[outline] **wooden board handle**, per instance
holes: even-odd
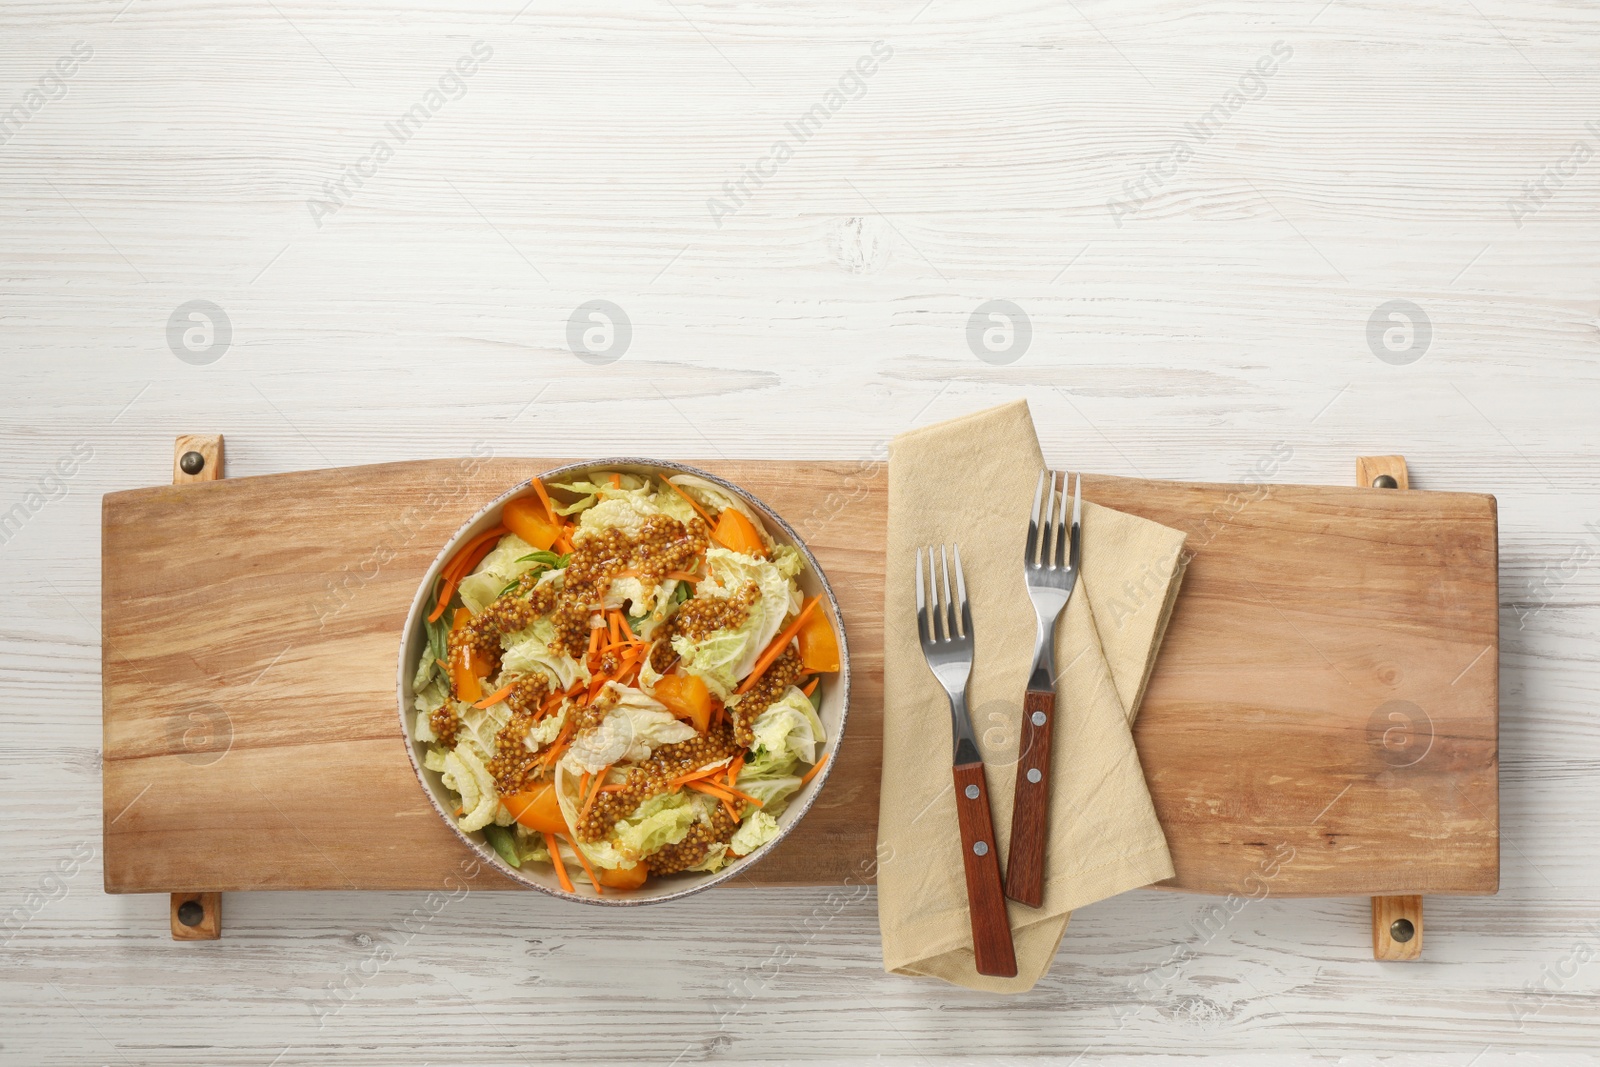
[[[219,435],[182,435],[176,438],[173,459],[173,484],[218,480],[223,477],[224,457],[223,437]]]
[[[1051,740],[1055,715],[1055,692],[1030,689],[1026,692],[1014,798],[1012,828],[1007,865],[1005,893],[1008,897],[1030,907],[1041,907],[1043,898],[1050,789]]]
[[[1387,961],[1406,961],[1420,959],[1422,947],[1422,897],[1412,896],[1371,897],[1373,951],[1375,959]],[[1402,455],[1357,457],[1357,485],[1373,488],[1409,489],[1408,465]]]
[[[953,768],[956,800],[976,965],[979,974],[998,977],[1015,977],[1017,969],[1005,900],[1001,886],[1000,870],[982,762],[958,765]]]
[[[170,921],[171,935],[174,940],[215,940],[221,937],[221,893],[204,893],[185,892],[170,894]],[[223,477],[224,455],[223,437],[219,435],[189,435],[179,435],[175,440],[172,478],[174,484],[219,480]]]
[[[1410,961],[1420,959],[1422,950],[1423,919],[1421,895],[1371,897],[1373,951],[1375,959],[1383,961]]]
[[[1374,488],[1409,489],[1408,467],[1403,456],[1395,455],[1386,456],[1366,456],[1357,458],[1357,486]]]
[[[172,939],[188,941],[221,939],[221,894],[216,892],[191,893],[174,893],[170,895],[170,926]]]

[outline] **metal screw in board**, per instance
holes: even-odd
[[[1409,942],[1415,934],[1415,927],[1409,919],[1401,918],[1396,920],[1391,924],[1390,935],[1393,940],[1399,943]]]
[[[193,476],[199,474],[205,467],[205,457],[198,451],[188,451],[181,456],[179,462],[180,469],[186,474]]]
[[[178,913],[179,920],[184,926],[193,927],[198,925],[204,920],[204,909],[198,901],[190,900],[179,906]]]
[[[1398,488],[1398,482],[1392,475],[1386,474],[1380,474],[1372,482],[1372,487],[1383,489],[1394,489]]]

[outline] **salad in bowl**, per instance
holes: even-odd
[[[481,511],[440,555],[413,604],[401,661],[401,712],[412,760],[442,815],[509,876],[540,889],[597,903],[631,903],[680,896],[723,880],[773,846],[811,803],[844,723],[849,661],[831,590],[808,550],[778,517],[730,483],[685,466],[637,461],[615,461],[562,469],[518,487]]]

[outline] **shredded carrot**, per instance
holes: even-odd
[[[563,534],[556,541],[553,546],[565,555],[574,551],[571,541]]]
[[[759,799],[732,786],[722,786],[723,789],[737,798],[753,804],[758,807],[764,807],[764,802]]]
[[[581,800],[586,794],[590,780],[590,772],[584,771],[580,777],[578,789],[578,796]]]
[[[588,651],[588,655],[592,657],[599,649],[601,628],[595,627],[591,629],[591,636]]]
[[[669,780],[669,786],[675,788],[687,783],[716,775],[726,770],[726,765],[718,765],[710,768],[705,768],[683,774]]]
[[[465,814],[465,809],[459,805],[455,812],[455,816],[459,817]]]
[[[621,489],[621,477],[619,473],[613,472],[610,476],[610,484],[613,489]]]
[[[686,787],[700,791],[719,798],[728,799],[733,799],[732,795],[720,786],[711,783],[702,779],[685,783]]]
[[[564,694],[559,691],[550,695],[543,703],[540,709],[539,717],[542,717],[550,713],[564,698]]]
[[[594,777],[594,788],[589,794],[580,812],[580,822],[586,819],[601,790],[604,779],[610,768],[606,767]],[[580,796],[582,792],[580,787]]]
[[[508,532],[506,527],[499,525],[474,538],[453,557],[439,573],[444,580],[434,608],[428,617],[429,622],[435,621],[443,614],[451,599],[460,580],[470,572],[492,548],[492,543],[497,541]],[[479,548],[483,548],[482,552],[473,557]]]
[[[513,682],[472,705],[479,709],[485,709],[505,699],[512,691],[517,683]]]
[[[703,580],[699,575],[683,571],[675,571],[667,571],[663,576],[664,578],[673,579],[693,584]]]
[[[801,777],[801,784],[803,785],[807,783],[819,773],[827,763],[831,754],[824,754],[820,760]]]
[[[730,788],[736,786],[739,774],[745,761],[745,753],[741,751],[728,767],[727,781]]]
[[[627,617],[619,611],[617,615],[623,636],[630,642],[638,641],[628,622]]]
[[[731,801],[726,798],[722,798],[721,803],[729,815],[735,822],[739,821],[739,814]]]
[[[709,514],[691,497],[680,487],[668,479],[663,480],[698,512],[710,527],[715,525]]]
[[[628,788],[626,783],[619,783],[601,786],[598,792],[607,793],[621,792]]]
[[[617,680],[622,684],[627,685],[630,680],[630,676],[643,664],[643,651],[637,649],[632,652],[624,654],[617,675]]]
[[[621,639],[619,623],[619,612],[614,610],[609,613],[608,624],[610,641],[613,645],[619,643]]]
[[[435,607],[428,617],[427,622],[437,621],[444,611],[454,593],[456,582],[450,578],[446,578],[440,589]]]
[[[793,622],[780,633],[769,645],[759,658],[751,673],[736,690],[736,694],[743,694],[749,690],[796,636],[819,602],[820,596],[813,596],[805,604]]]
[[[574,839],[571,844],[578,859],[593,886],[597,896],[604,896],[600,883],[582,850]]]
[[[556,512],[541,479],[535,477],[532,481],[532,486],[544,507],[551,522],[559,528],[564,526],[563,519]]]
[[[568,687],[564,694],[565,696],[570,697],[574,696],[584,690],[586,684],[582,680],[578,680]]]
[[[568,875],[563,861],[560,855],[555,836],[544,830],[543,835],[552,859],[561,887],[569,893],[576,892]]]
[[[801,690],[805,696],[810,697],[817,687],[820,681],[820,676],[816,676]]]
[[[554,763],[559,756],[565,749],[567,743],[570,739],[575,725],[575,718],[569,717],[563,725],[561,730],[544,759],[544,765],[548,766]]]

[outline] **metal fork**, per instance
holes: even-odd
[[[1040,473],[1025,547],[1024,577],[1038,619],[1032,672],[1025,695],[1013,809],[1012,835],[1008,856],[1006,896],[1033,908],[1042,905],[1049,801],[1049,772],[1052,726],[1055,714],[1054,630],[1070,599],[1080,571],[1081,473],[1077,480],[1069,531],[1066,520],[1067,473],[1060,472],[1061,486],[1057,491],[1058,471]]]
[[[955,594],[952,598],[949,557],[941,544],[936,569],[933,546],[928,548],[928,582],[925,588],[922,548],[916,551],[916,603],[920,644],[929,667],[949,697],[954,745],[953,774],[976,967],[980,974],[1013,978],[1017,972],[989,806],[984,769],[967,706],[966,689],[973,662],[973,629],[958,545],[954,546]],[[939,579],[943,578],[942,598]]]

